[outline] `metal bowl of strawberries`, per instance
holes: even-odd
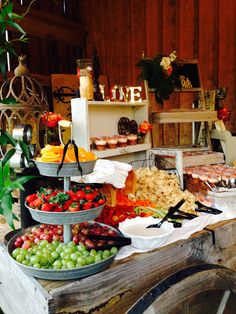
[[[65,191],[61,188],[55,189],[49,187],[47,188],[42,188],[35,193],[28,195],[25,200],[25,206],[28,208],[31,215],[34,220],[44,223],[55,224],[72,224],[96,219],[101,213],[106,202],[106,197],[97,188],[93,188],[89,185],[82,187],[74,186],[69,191]]]

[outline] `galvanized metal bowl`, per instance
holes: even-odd
[[[78,164],[75,162],[69,162],[63,163],[63,165],[59,172],[58,173],[58,168],[60,164],[59,162],[42,162],[35,160],[35,164],[36,164],[41,175],[53,177],[65,177],[80,176],[81,174],[78,168]],[[93,161],[84,162],[80,162],[80,165],[82,169],[82,175],[88,174],[92,172],[94,168],[96,161],[97,160],[93,160]]]
[[[103,204],[97,207],[90,209],[86,210],[82,210],[75,212],[48,212],[35,209],[32,208],[28,206],[26,202],[25,201],[25,206],[28,208],[33,219],[37,221],[42,223],[53,224],[71,224],[83,222],[96,219],[98,217],[99,217],[103,209],[105,204]]]
[[[40,269],[29,266],[26,266],[18,262],[12,257],[12,253],[14,249],[14,243],[16,238],[31,230],[31,227],[21,231],[14,235],[8,243],[7,247],[7,251],[10,259],[27,275],[42,279],[53,280],[68,280],[81,278],[89,276],[104,270],[110,266],[115,258],[116,254],[114,254],[103,260],[92,264],[72,269],[63,269],[59,270],[49,269]],[[108,226],[110,229],[114,230],[122,235],[120,232],[112,227]],[[100,225],[107,226],[107,225],[100,223]]]

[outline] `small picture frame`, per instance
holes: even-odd
[[[177,61],[175,64],[175,72],[177,77],[179,77],[181,84],[182,89],[199,88],[201,88],[201,82],[199,73],[199,69],[197,60],[185,60],[181,61]]]

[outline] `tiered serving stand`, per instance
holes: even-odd
[[[87,210],[75,212],[44,212],[30,208],[26,203],[26,206],[29,210],[32,216],[32,218],[41,223],[54,224],[56,225],[63,224],[63,238],[65,244],[72,240],[72,224],[93,220],[100,215],[104,206],[103,205]],[[115,254],[106,259],[89,265],[73,269],[56,270],[52,269],[39,269],[21,264],[16,261],[11,257],[14,260],[24,273],[38,278],[56,280],[67,280],[85,277],[98,272],[106,268],[111,264],[115,257]],[[67,191],[70,189],[71,176],[81,176],[76,163],[64,163],[58,174],[57,172],[59,163],[52,162],[48,163],[35,161],[41,175],[56,177],[63,177],[64,183],[64,190]],[[92,172],[96,161],[91,161],[80,163],[84,175]],[[14,249],[14,243],[17,238],[27,231],[25,230],[16,234],[8,243],[8,254],[11,256]],[[113,229],[110,225],[109,228]]]
[[[25,203],[25,205],[29,210],[33,219],[42,223],[55,224],[63,224],[63,231],[64,243],[68,243],[71,239],[72,235],[71,230],[71,224],[78,223],[95,219],[100,215],[104,205],[88,210],[84,211],[72,212],[45,212],[38,210],[33,209],[29,207]],[[54,162],[50,162],[48,163],[35,161],[41,175],[49,176],[54,177],[63,177],[64,183],[64,191],[69,191],[70,187],[70,181],[72,176],[79,176],[81,175],[78,169],[77,163],[64,163],[58,174],[58,163]],[[87,162],[80,163],[82,170],[83,175],[88,174],[92,172],[96,161],[91,161]]]

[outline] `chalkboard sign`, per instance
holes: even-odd
[[[198,64],[197,62],[185,61],[179,61],[181,62],[176,62],[175,68],[175,72],[176,76],[180,78],[182,88],[201,88],[201,85],[199,73]]]

